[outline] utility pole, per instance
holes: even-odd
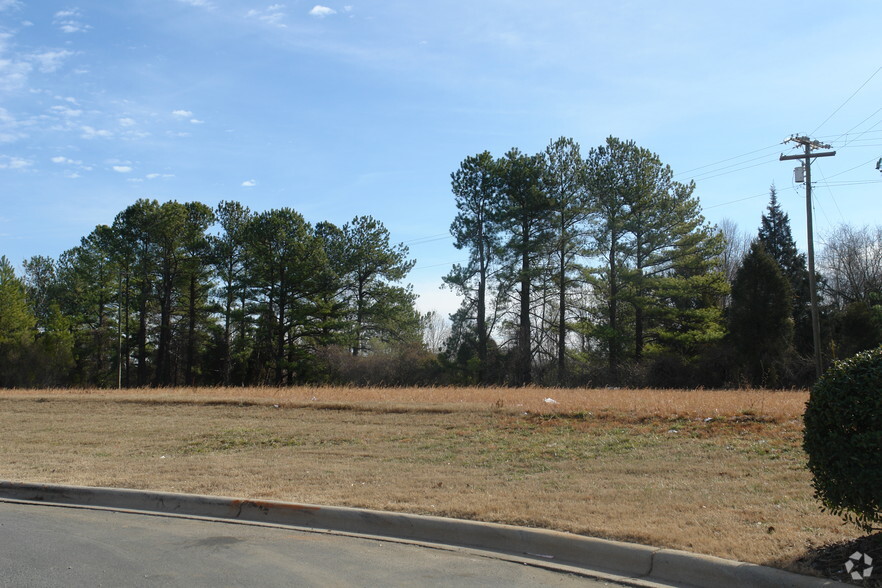
[[[793,135],[783,143],[794,142],[804,147],[804,153],[799,155],[780,155],[780,160],[803,160],[805,172],[808,254],[808,263],[811,310],[815,367],[817,377],[820,378],[823,372],[821,352],[819,311],[818,311],[814,255],[811,192],[811,163],[813,158],[835,156],[836,152],[832,151],[812,153],[814,149],[830,149],[830,145],[821,143],[806,136],[799,136]]]

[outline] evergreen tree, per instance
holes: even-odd
[[[499,216],[500,223],[508,239],[505,245],[505,272],[514,283],[518,283],[516,314],[517,334],[516,338],[517,360],[515,383],[519,385],[528,385],[532,383],[533,346],[531,313],[533,309],[532,286],[541,269],[537,262],[546,251],[551,236],[549,199],[543,189],[544,166],[540,156],[527,156],[514,147],[500,161],[500,190],[503,196]]]
[[[571,139],[562,137],[548,145],[543,155],[544,161],[544,189],[548,197],[551,210],[552,241],[550,246],[552,282],[557,295],[556,302],[557,321],[553,326],[556,333],[556,350],[557,384],[565,384],[567,377],[566,354],[566,343],[570,328],[568,321],[570,310],[569,301],[580,282],[581,267],[580,260],[584,253],[587,239],[586,222],[591,214],[588,197],[586,166],[577,143]]]
[[[118,293],[122,290],[120,268],[114,256],[114,237],[110,228],[102,224],[80,241],[80,245],[64,252],[57,263],[57,295],[55,299],[63,314],[70,323],[73,334],[76,362],[73,378],[75,384],[105,387],[117,386],[119,370],[119,342],[125,334],[120,331],[120,297]]]
[[[474,322],[475,337],[463,339],[462,343],[475,341],[477,357],[477,381],[481,384],[487,384],[488,343],[495,324],[495,316],[489,316],[492,272],[497,261],[500,235],[497,220],[501,198],[499,191],[499,176],[497,163],[489,152],[485,151],[477,155],[466,158],[457,171],[451,174],[451,184],[458,212],[450,228],[456,249],[468,249],[469,258],[465,265],[455,264],[449,274],[443,278],[446,285],[463,296],[462,311],[458,316],[459,324]]]
[[[351,328],[350,347],[354,356],[369,350],[369,341],[374,338],[385,341],[407,339],[412,340],[419,331],[419,316],[414,309],[415,296],[410,288],[405,288],[393,284],[404,279],[415,264],[415,260],[408,260],[408,248],[402,244],[391,245],[389,231],[381,222],[369,216],[359,216],[342,226],[342,235],[345,246],[342,262],[338,264],[342,272],[345,298],[348,302]]]
[[[0,256],[0,387],[16,387],[29,385],[28,368],[24,361],[34,341],[36,323],[36,319],[28,304],[25,285],[15,274],[13,266],[5,256]]]
[[[794,341],[796,348],[800,353],[809,354],[813,352],[813,339],[811,321],[810,290],[806,256],[799,252],[792,236],[789,217],[781,208],[777,198],[776,190],[774,184],[770,188],[770,201],[766,213],[762,215],[758,236],[766,251],[777,263],[790,284],[792,293],[791,310],[794,322]]]
[[[620,365],[623,359],[624,344],[628,337],[628,328],[621,303],[624,287],[624,277],[627,271],[626,261],[632,250],[632,242],[626,229],[629,212],[627,200],[620,184],[620,179],[625,173],[627,165],[627,144],[616,138],[608,137],[605,144],[592,149],[587,159],[587,168],[591,208],[595,215],[588,230],[593,245],[588,252],[598,264],[585,270],[586,279],[592,288],[591,295],[600,307],[597,318],[592,324],[583,326],[589,337],[599,340],[605,350],[608,364],[608,378],[611,383],[618,383]]]
[[[251,211],[240,203],[233,201],[222,201],[216,208],[215,213],[220,229],[220,234],[211,238],[212,261],[218,282],[215,296],[222,316],[221,357],[221,381],[225,386],[233,383],[244,384],[246,365],[251,343],[251,320],[247,309],[248,291],[246,280],[247,259],[246,254],[246,237],[245,229],[251,216]]]
[[[779,376],[778,371],[781,361],[792,344],[793,326],[791,307],[792,291],[788,280],[775,260],[766,252],[762,243],[757,240],[752,245],[736,275],[732,288],[729,321],[729,329],[732,340],[741,360],[745,378],[753,385],[776,385]]]
[[[327,271],[328,264],[321,240],[316,237],[311,227],[300,214],[289,208],[282,208],[260,213],[250,219],[246,228],[249,284],[254,294],[258,319],[257,341],[252,358],[257,382],[278,385],[290,384],[303,379],[310,369],[310,356],[316,311],[316,300],[322,280],[321,275]]]

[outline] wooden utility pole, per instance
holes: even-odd
[[[835,156],[836,151],[813,153],[812,149],[828,149],[832,146],[812,140],[805,136],[798,136],[794,135],[783,142],[794,142],[804,147],[804,153],[799,155],[780,155],[780,160],[803,160],[805,174],[807,222],[808,264],[813,341],[816,375],[819,379],[823,372],[820,336],[820,325],[817,298],[814,256],[812,214],[811,191],[811,163],[813,158]]]

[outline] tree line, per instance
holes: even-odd
[[[612,137],[583,155],[579,145],[569,137],[551,141],[544,151],[530,156],[514,148],[498,158],[486,152],[465,158],[451,178],[458,213],[450,229],[457,247],[468,252],[468,261],[454,266],[443,281],[463,297],[445,353],[447,363],[463,381],[479,383],[634,386],[804,386],[813,382],[809,279],[805,258],[793,242],[788,216],[782,210],[773,187],[756,236],[745,236],[729,221],[713,227],[703,218],[694,183],[675,182],[673,172],[656,154],[631,142]],[[882,232],[843,226],[827,238],[818,283],[822,302],[823,354],[827,362],[882,343]]]
[[[138,200],[56,259],[36,255],[24,262],[20,277],[5,257],[0,258],[0,387],[100,386],[285,385],[306,383],[651,386],[805,386],[814,380],[808,276],[805,256],[799,252],[773,186],[756,235],[745,234],[727,220],[714,227],[703,218],[694,183],[675,182],[673,172],[656,154],[632,142],[611,137],[585,154],[572,138],[559,138],[532,156],[514,148],[498,158],[486,151],[465,158],[450,177],[457,212],[450,229],[456,247],[468,253],[468,261],[454,265],[442,280],[463,302],[450,319],[416,312],[413,289],[403,283],[414,264],[405,245],[392,243],[387,229],[374,217],[360,216],[340,227],[328,222],[310,223],[290,207],[255,213],[239,202],[222,202],[214,208],[198,202]],[[825,361],[843,357],[882,343],[882,230],[843,225],[826,237],[818,274]]]
[[[255,213],[238,202],[222,202],[214,209],[200,202],[160,202],[143,198],[119,213],[110,226],[100,226],[56,260],[36,255],[24,263],[24,279],[17,279],[7,258],[0,258],[0,386],[86,386],[117,387],[217,385],[283,385],[328,380],[330,359],[368,354],[387,344],[419,344],[421,333],[412,290],[398,284],[413,266],[405,246],[391,243],[389,232],[379,220],[362,215],[339,227],[326,221],[312,225],[290,207]]]

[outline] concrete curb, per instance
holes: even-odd
[[[680,551],[606,540],[547,530],[524,528],[499,524],[341,507],[330,507],[279,502],[119,489],[8,482],[0,480],[0,499],[118,509],[152,513],[254,522],[383,537],[493,551],[546,564],[550,562],[619,575],[628,578],[664,584],[713,588],[750,586],[761,588],[834,586],[836,582],[791,573],[773,568]]]

